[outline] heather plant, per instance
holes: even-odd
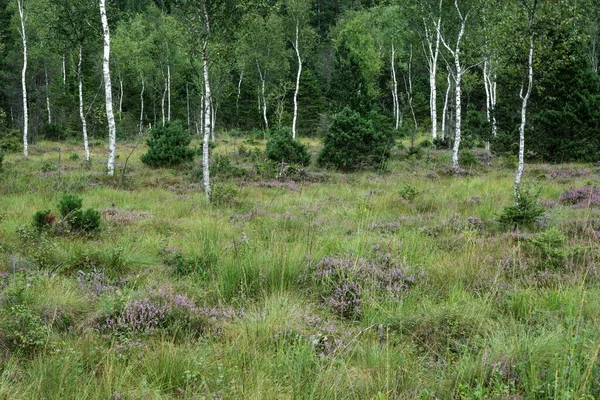
[[[362,311],[361,306],[362,301],[361,296],[361,290],[359,284],[352,282],[344,282],[339,286],[335,287],[327,302],[334,312],[343,318],[349,319],[353,319],[358,317]]]
[[[580,207],[596,207],[600,206],[600,188],[589,186],[581,187],[569,190],[560,195],[559,200],[560,203],[568,205],[572,205]]]

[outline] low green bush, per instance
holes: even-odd
[[[184,128],[180,121],[170,121],[163,126],[159,124],[150,131],[150,137],[147,141],[148,148],[148,152],[141,157],[141,161],[145,164],[153,168],[170,167],[179,165],[183,163],[192,161],[196,152],[189,147],[192,137]]]
[[[308,153],[307,146],[292,138],[290,128],[271,131],[266,146],[266,157],[272,161],[298,164],[305,166],[310,165],[310,156]]]

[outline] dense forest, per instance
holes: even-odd
[[[594,1],[422,0],[418,1],[302,0],[263,1],[118,0],[106,2],[110,38],[110,73],[118,139],[130,138],[165,120],[180,119],[194,134],[210,130],[262,130],[283,126],[292,127],[292,135],[317,136],[326,133],[332,114],[347,106],[369,118],[377,118],[378,129],[391,129],[406,137],[414,132],[427,133],[436,146],[453,146],[456,138],[463,139],[459,147],[490,146],[491,152],[517,154],[524,91],[527,87],[529,38],[534,50],[532,60],[533,80],[528,107],[526,158],[543,161],[596,161],[600,147],[600,79],[598,75],[598,53],[600,6]],[[0,3],[0,130],[4,138],[28,130],[28,140],[80,137],[103,138],[108,134],[103,81],[103,35],[98,2],[63,0],[13,0]]]

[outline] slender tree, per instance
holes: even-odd
[[[514,188],[514,195],[516,203],[520,203],[521,187],[521,181],[524,168],[525,142],[525,133],[527,114],[527,108],[533,87],[533,68],[534,46],[534,23],[539,0],[522,0],[522,3],[527,12],[528,38],[529,43],[527,69],[527,86],[524,90],[524,84],[521,85],[520,92],[520,97],[522,101],[521,112],[521,121],[519,131],[519,155],[518,166],[515,177]]]
[[[115,168],[116,138],[116,126],[113,112],[112,95],[112,89],[110,71],[110,34],[106,12],[105,4],[105,0],[99,0],[101,20],[102,21],[104,44],[103,72],[105,91],[105,104],[109,133],[108,156],[107,167],[109,176],[113,176]]]
[[[21,79],[22,87],[23,121],[23,151],[24,157],[28,157],[28,112],[27,87],[26,83],[28,55],[27,50],[27,37],[25,27],[25,22],[27,18],[27,14],[24,5],[24,0],[17,0],[17,4],[20,21],[20,27],[19,32],[22,40],[23,50],[23,62]]]

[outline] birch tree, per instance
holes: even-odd
[[[518,166],[515,177],[514,188],[514,195],[516,203],[520,203],[520,197],[521,181],[524,168],[525,142],[525,133],[527,114],[527,108],[533,87],[533,68],[534,46],[534,23],[539,0],[522,0],[523,7],[525,8],[527,15],[527,29],[529,46],[528,50],[527,73],[527,78],[526,89],[524,88],[525,83],[522,84],[520,90],[520,97],[522,101],[521,112],[521,121],[519,129],[519,151]]]
[[[437,12],[437,18],[433,15],[428,18],[434,20],[432,25],[427,18],[423,18],[424,32],[424,51],[426,58],[429,75],[429,80],[430,92],[429,96],[430,114],[432,126],[431,130],[432,140],[437,140],[437,84],[436,80],[437,74],[437,65],[440,52],[441,32],[437,27],[441,26],[443,0],[440,0]]]
[[[27,72],[27,60],[28,62],[27,54],[27,36],[25,26],[27,15],[25,8],[24,0],[16,0],[17,4],[20,21],[19,33],[22,39],[23,53],[23,61],[21,78],[22,90],[23,118],[23,151],[24,157],[28,157],[28,111],[27,88],[26,82]]]
[[[110,71],[110,34],[105,5],[105,0],[99,0],[101,20],[102,24],[104,44],[103,67],[103,71],[105,94],[105,104],[107,120],[109,132],[108,157],[107,163],[108,175],[113,177],[115,168],[116,138],[116,126],[113,112],[112,95],[112,89]]]
[[[309,24],[312,13],[312,1],[308,0],[285,0],[286,12],[287,16],[290,21],[291,34],[288,32],[287,39],[291,44],[295,54],[297,63],[297,69],[293,99],[292,136],[295,140],[297,132],[298,108],[299,108],[298,99],[300,88],[301,77],[303,70],[304,59],[313,46],[316,41],[316,34]]]
[[[441,33],[441,25],[436,23],[436,31],[440,39],[444,46],[452,56],[454,61],[454,68],[453,72],[455,95],[455,133],[453,150],[452,155],[452,164],[454,168],[458,168],[459,153],[461,138],[461,120],[462,116],[461,109],[461,101],[462,95],[461,86],[462,78],[466,70],[464,63],[461,59],[461,49],[462,43],[465,33],[466,24],[469,17],[469,12],[464,12],[460,9],[458,0],[455,0],[454,5],[458,16],[459,28],[455,44],[451,48]]]

